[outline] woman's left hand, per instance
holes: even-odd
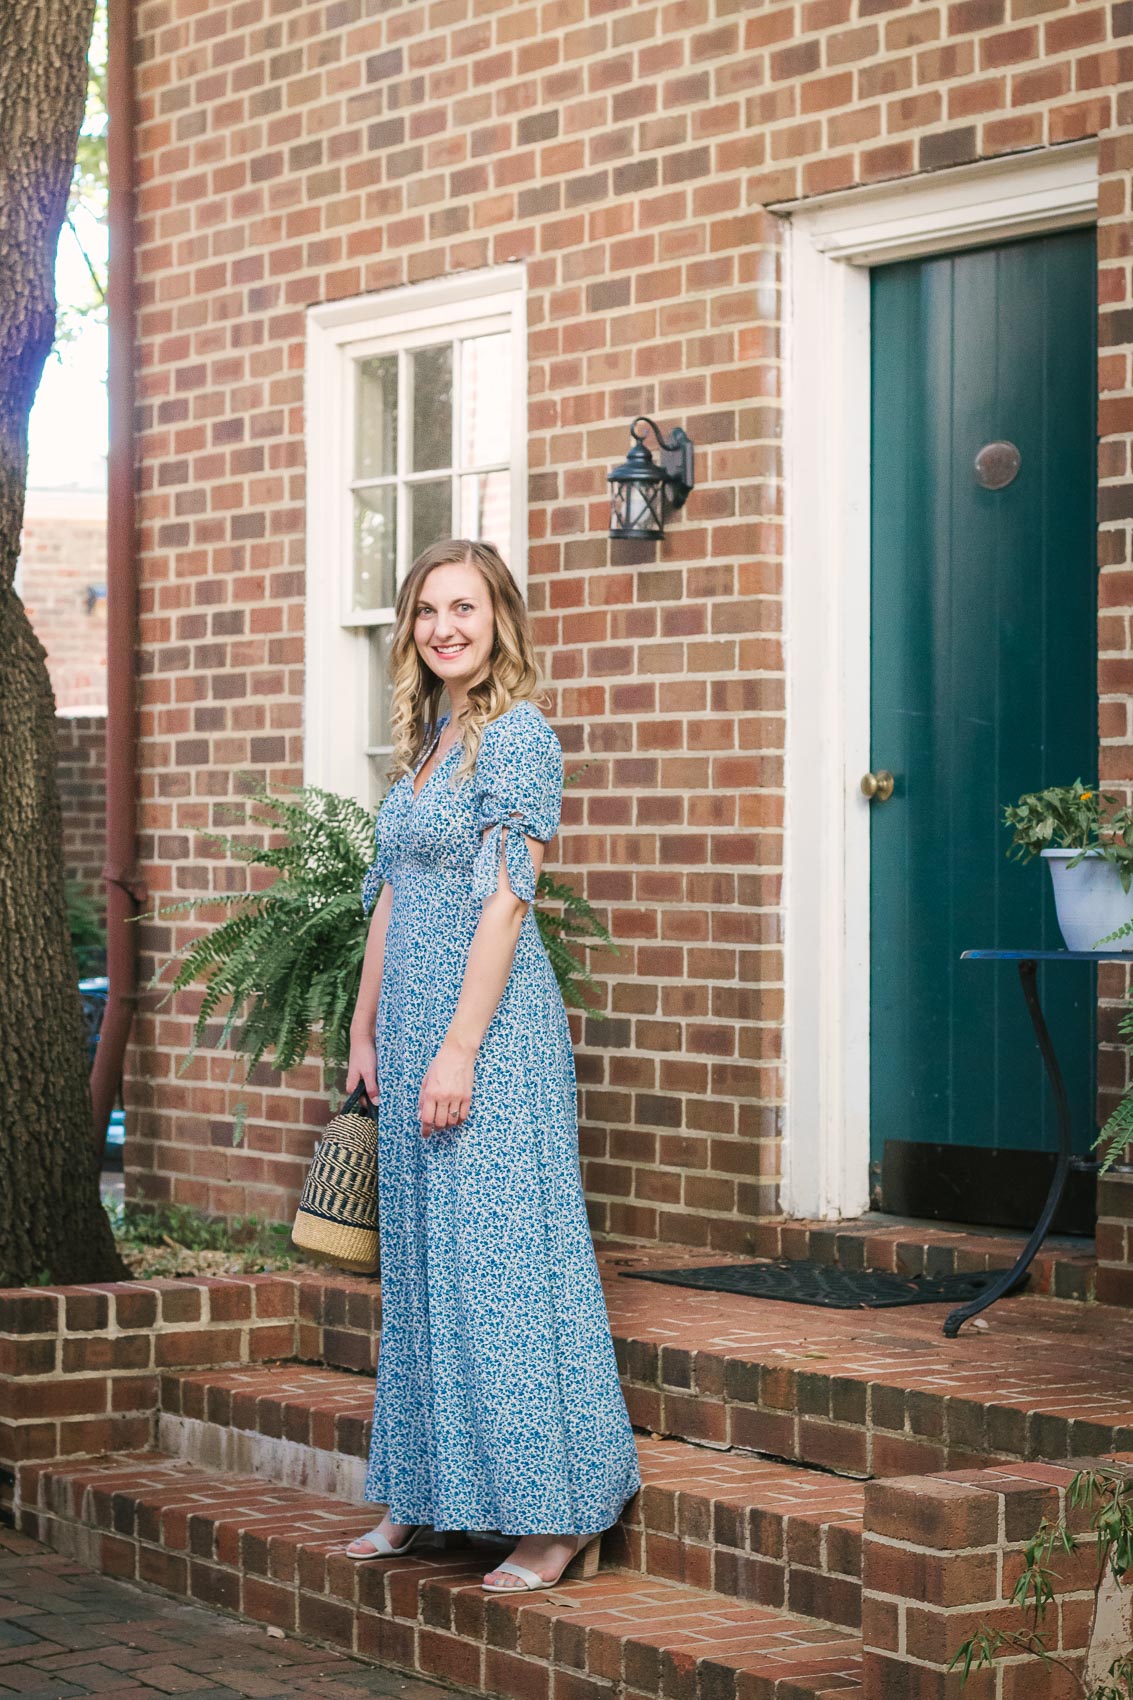
[[[455,1126],[469,1115],[473,1085],[475,1053],[464,1050],[446,1038],[428,1070],[420,1092],[418,1114],[423,1136]]]

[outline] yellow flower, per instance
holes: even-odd
[[[1080,796],[1080,800],[1084,801],[1089,800],[1093,797],[1094,793],[1091,791],[1083,791]]]

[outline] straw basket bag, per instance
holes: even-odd
[[[361,1083],[326,1127],[312,1159],[291,1234],[295,1246],[352,1272],[371,1273],[378,1266],[378,1151],[376,1113]]]

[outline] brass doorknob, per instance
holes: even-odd
[[[889,800],[894,793],[895,782],[893,774],[885,769],[875,772],[866,772],[861,781],[861,792],[871,801],[884,802]]]

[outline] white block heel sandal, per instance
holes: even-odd
[[[524,1591],[538,1591],[552,1588],[565,1578],[592,1578],[598,1571],[603,1530],[593,1534],[580,1537],[581,1543],[552,1579],[545,1579],[532,1570],[509,1559],[494,1567],[489,1576],[502,1572],[518,1577],[522,1587],[494,1582],[485,1577],[482,1583],[483,1590],[504,1593],[516,1593]]]
[[[408,1552],[424,1533],[427,1525],[420,1525],[415,1527],[400,1546],[393,1546],[381,1531],[379,1526],[352,1541],[345,1549],[346,1555],[356,1562],[363,1562],[375,1559],[400,1556]],[[375,1550],[367,1553],[351,1551],[351,1547],[363,1541],[371,1543]]]

